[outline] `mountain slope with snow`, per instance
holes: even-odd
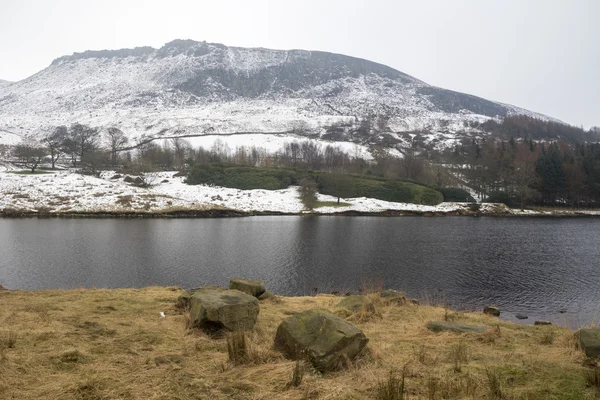
[[[432,86],[390,67],[354,57],[316,51],[292,50],[287,51],[258,48],[241,48],[188,40],[175,40],[158,49],[147,47],[120,50],[88,51],[58,58],[49,67],[22,81],[0,85],[0,130],[13,138],[40,135],[50,127],[78,122],[100,127],[117,126],[135,140],[179,136],[221,137],[240,145],[232,135],[261,133],[264,139],[302,137],[358,144],[364,147],[377,144],[393,147],[409,146],[416,134],[433,146],[446,146],[464,136],[483,134],[472,126],[480,122],[513,114],[522,114],[547,118],[523,109]]]

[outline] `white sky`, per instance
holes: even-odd
[[[157,47],[175,39],[204,40],[233,46],[320,50],[355,56],[386,64],[434,85],[516,105],[586,127],[600,124],[600,0],[344,0],[306,0],[300,1],[270,0],[160,0],[0,0],[0,79],[15,81],[26,78],[44,68],[59,56],[87,50],[115,49],[147,45]]]

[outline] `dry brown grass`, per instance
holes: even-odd
[[[0,291],[0,398],[11,399],[372,399],[377,397],[379,383],[388,382],[392,369],[396,380],[404,375],[404,399],[488,399],[499,398],[511,400],[574,399],[594,399],[598,384],[598,374],[583,365],[584,357],[575,347],[572,332],[564,328],[514,325],[479,313],[449,313],[460,322],[488,326],[488,332],[476,334],[431,333],[424,327],[428,321],[444,319],[444,308],[424,306],[386,304],[374,293],[367,294],[376,305],[380,317],[356,322],[370,340],[368,349],[342,371],[323,375],[311,369],[309,365],[287,360],[273,349],[273,340],[278,324],[286,317],[302,310],[317,308],[335,311],[340,297],[328,296],[285,298],[260,303],[261,309],[255,329],[245,335],[246,355],[242,362],[229,362],[227,336],[215,338],[200,332],[188,332],[185,328],[186,314],[172,308],[180,291],[175,288],[151,288],[142,289],[43,291]],[[168,315],[160,319],[161,310]]]

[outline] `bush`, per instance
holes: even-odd
[[[483,202],[490,203],[502,203],[511,208],[516,208],[520,206],[516,198],[508,193],[504,192],[492,192]]]
[[[459,188],[436,188],[436,190],[442,194],[445,202],[463,202],[472,203],[476,201],[466,190]]]

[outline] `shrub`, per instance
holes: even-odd
[[[466,190],[459,188],[436,188],[437,191],[441,193],[445,202],[466,202],[471,203],[476,201]]]
[[[504,192],[492,192],[485,200],[485,202],[490,203],[502,203],[511,208],[519,207],[519,203],[516,198],[508,193]]]

